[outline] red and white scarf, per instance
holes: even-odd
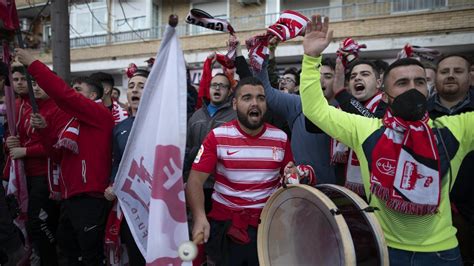
[[[198,9],[191,9],[186,19],[187,23],[213,30],[225,32],[228,32],[230,35],[228,43],[228,51],[226,55],[217,54],[217,60],[223,67],[228,68],[234,68],[234,63],[236,55],[237,44],[237,40],[234,35],[235,31],[228,21],[223,19],[219,19],[215,18],[206,12],[202,10]]]
[[[361,196],[365,196],[364,186],[363,184],[361,172],[360,165],[359,161],[355,153],[352,149],[349,149],[348,159],[346,167],[346,176],[345,187],[351,190]],[[382,99],[382,93],[378,93],[364,105],[372,113],[374,113],[379,104]]]
[[[117,101],[113,100],[112,103],[112,115],[116,126],[118,124],[127,118],[128,118],[128,113],[125,109],[121,107]]]
[[[347,146],[340,142],[335,139],[331,138],[330,141],[330,159],[331,165],[339,164],[343,164],[347,163],[349,150]]]
[[[434,49],[423,47],[411,45],[407,43],[404,47],[397,55],[397,59],[407,58],[411,57],[418,58],[418,60],[423,59],[431,61],[433,61],[441,55],[442,54],[438,51]]]
[[[60,169],[59,165],[55,163],[52,159],[48,158],[48,187],[50,192],[49,199],[57,201],[61,200],[61,191],[59,182],[60,174]]]
[[[249,58],[250,64],[254,70],[258,72],[262,69],[262,65],[266,55],[268,54],[268,45],[271,38],[277,36],[279,40],[283,42],[304,34],[309,19],[303,15],[295,11],[289,10],[285,10],[275,24],[269,26],[265,34],[255,36],[247,40],[246,41],[246,45],[249,52]]]
[[[125,245],[122,245],[120,238],[120,230],[122,221],[124,217],[117,199],[115,200],[112,208],[109,214],[107,221],[105,235],[105,246],[108,264],[109,265],[127,265],[128,262],[128,258],[126,250]]]
[[[215,18],[211,15],[204,11],[199,9],[191,9],[186,18],[187,23],[218,31],[227,32],[233,35],[235,32],[233,28],[227,20]]]
[[[339,58],[340,56],[343,65],[346,69],[350,63],[358,58],[360,49],[368,47],[364,44],[359,44],[354,40],[349,37],[340,43],[340,46],[336,53]]]
[[[434,133],[428,125],[429,117],[426,113],[422,120],[416,121],[405,121],[391,114],[389,109],[383,119],[383,123],[386,128],[383,135],[377,143],[372,153],[371,174],[371,192],[384,201],[389,208],[407,214],[422,215],[433,214],[437,211],[440,200],[441,183],[440,170],[440,161]]]
[[[60,149],[64,148],[71,151],[76,154],[80,153],[79,152],[78,143],[77,144],[79,135],[80,125],[79,121],[75,118],[73,116],[68,122],[59,135],[57,143],[53,146],[55,147],[53,148]]]

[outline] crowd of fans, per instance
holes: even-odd
[[[232,72],[224,65],[222,73],[211,75],[219,56],[212,52],[206,60],[199,90],[207,90],[204,97],[198,99],[198,89],[188,81],[188,125],[183,174],[190,213],[191,237],[204,233],[205,251],[201,250],[201,262],[207,260],[218,265],[258,265],[256,235],[259,215],[266,201],[275,189],[296,176],[296,182],[311,185],[327,183],[344,186],[352,190],[380,210],[377,217],[382,225],[389,248],[391,265],[461,265],[474,263],[474,180],[474,133],[472,129],[474,105],[474,64],[462,55],[446,54],[433,61],[409,58],[399,59],[390,65],[382,60],[365,60],[363,54],[344,68],[339,60],[322,55],[332,37],[326,21],[314,16],[306,31],[301,70],[291,67],[277,74],[278,57],[274,54],[280,43],[273,38],[261,70],[253,71],[241,53],[240,42],[234,35],[231,41],[238,44]],[[114,79],[110,74],[98,72],[86,77],[77,77],[69,85],[24,49],[15,49],[16,60],[25,67],[12,67],[10,81],[7,65],[0,65],[0,88],[12,86],[16,95],[16,135],[9,134],[5,126],[1,129],[4,146],[1,160],[6,166],[2,178],[8,181],[10,160],[23,159],[29,197],[27,229],[37,265],[103,265],[106,257],[103,246],[106,223],[115,194],[112,188],[149,72],[143,69],[132,71],[127,86],[127,102],[119,103],[120,91],[114,87]],[[417,165],[419,174],[429,163],[438,177],[430,176],[438,187],[432,195],[413,188],[424,197],[420,203],[408,202],[404,197],[380,196],[387,187],[374,169],[373,161],[389,152],[392,145],[398,161],[406,160],[398,153],[406,150],[421,163]],[[4,187],[0,185],[0,264],[11,265],[21,257],[25,241],[12,223],[12,200],[5,196]],[[145,265],[145,261],[134,241],[127,221],[121,221],[120,237],[127,250],[130,265]],[[29,99],[25,70],[33,77],[33,90],[40,112],[34,113]],[[389,201],[405,203],[406,209],[387,207]],[[406,264],[409,257],[422,253],[417,264]],[[404,132],[411,127],[424,127],[410,137]],[[423,144],[434,139],[434,156]],[[434,196],[434,205],[423,201]],[[415,134],[418,146],[410,142]]]

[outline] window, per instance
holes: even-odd
[[[146,24],[146,18],[145,16],[142,16],[138,17],[128,17],[127,20],[123,19],[119,19],[115,20],[116,25],[115,26],[116,31],[120,32],[127,31],[137,30],[145,28]],[[129,24],[131,25],[129,27],[128,23]]]
[[[47,43],[48,45],[50,42],[50,41],[52,33],[51,24],[44,24],[43,27],[43,42]]]
[[[440,8],[446,6],[446,0],[396,0],[392,2],[392,12],[407,12],[412,11],[427,10]]]
[[[85,4],[78,4],[74,3],[70,9],[70,13],[71,37],[98,35],[107,33],[107,8],[106,4],[104,0],[97,0],[95,1],[85,2]]]
[[[194,3],[192,4],[192,8],[200,9],[208,13],[214,17],[217,18],[224,19],[228,19],[228,5],[227,0],[220,0],[218,1],[213,1]],[[189,25],[191,30],[191,34],[194,35],[199,34],[203,34],[216,33],[216,31],[205,29],[205,28],[193,25]]]

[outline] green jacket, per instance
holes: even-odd
[[[370,175],[371,155],[375,145],[383,133],[384,129],[381,119],[369,118],[358,115],[346,113],[329,105],[323,95],[321,87],[319,70],[321,57],[316,58],[304,55],[303,61],[300,90],[303,107],[303,113],[316,125],[332,137],[342,142],[355,151],[359,160],[366,194],[371,200],[370,205],[380,209],[375,214],[385,234],[385,238],[388,246],[393,248],[410,251],[425,252],[432,252],[450,249],[457,246],[456,231],[452,224],[449,192],[453,185],[463,159],[469,151],[474,150],[474,131],[469,125],[474,125],[474,112],[451,116],[445,116],[428,122],[438,137],[440,134],[443,141],[438,141],[438,147],[441,164],[441,198],[438,213],[431,215],[419,216],[400,213],[386,207],[384,202],[374,195],[370,195]]]

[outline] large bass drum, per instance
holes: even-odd
[[[305,185],[290,185],[286,188],[281,188],[274,193],[267,202],[261,214],[261,220],[258,230],[258,254],[260,265],[268,266],[273,265],[378,265],[389,265],[388,258],[388,252],[381,228],[377,221],[372,209],[357,195],[351,191],[341,186],[324,184],[316,188]]]

